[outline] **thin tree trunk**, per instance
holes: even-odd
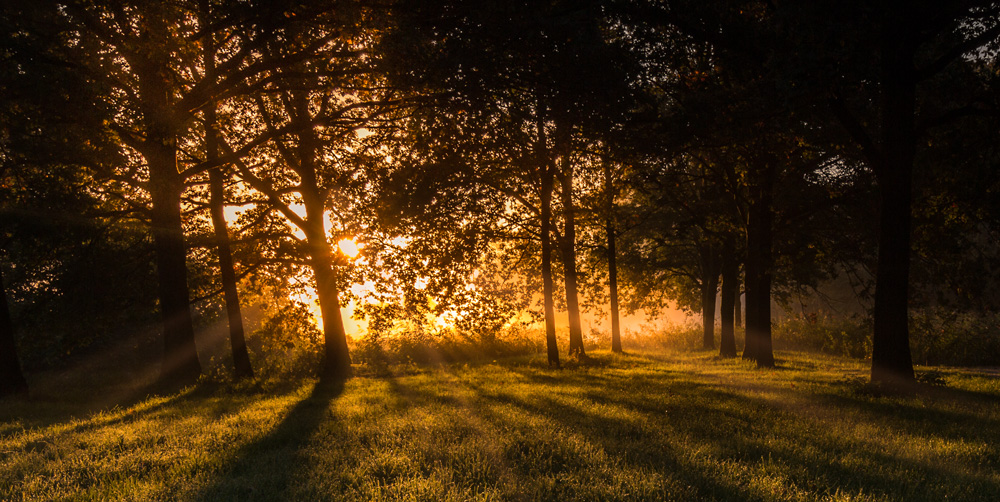
[[[253,372],[247,348],[235,272],[231,250],[231,244],[224,212],[225,204],[224,175],[221,166],[209,170],[210,192],[209,205],[218,256],[229,330],[235,377],[238,379],[253,378]],[[212,161],[220,157],[220,145],[218,136],[216,103],[212,102],[205,110],[205,137],[207,160]],[[212,34],[207,34],[203,45],[206,79],[215,81],[215,48]],[[210,14],[207,0],[200,0],[199,5],[204,21],[208,24]]]
[[[608,218],[606,225],[606,230],[608,250],[609,289],[610,303],[612,351],[616,353],[623,353],[621,339],[620,328],[618,286],[616,260],[616,242],[614,227],[612,219]]]
[[[548,152],[548,142],[544,122],[545,108],[539,99],[536,112],[537,143],[536,148],[537,161],[536,165],[540,173],[540,203],[541,271],[543,286],[543,305],[548,363],[550,367],[560,367],[559,355],[555,329],[554,288],[552,273],[552,243],[551,239],[552,225],[552,213],[551,206],[554,187],[554,172]]]
[[[3,283],[2,265],[0,268],[0,398],[14,395],[27,393],[28,387],[17,356],[14,325],[10,312],[5,287]]]
[[[887,19],[882,38],[881,107],[881,168],[877,171],[880,193],[880,223],[879,248],[874,305],[874,328],[871,378],[873,383],[888,385],[908,384],[913,382],[914,377],[908,330],[908,295],[911,237],[912,176],[916,136],[914,123],[915,107],[915,79],[912,63],[912,54],[908,51],[902,27],[903,19]]]
[[[546,342],[549,366],[559,367],[560,363],[555,330],[555,317],[553,292],[554,288],[553,283],[551,261],[552,250],[551,239],[551,202],[554,182],[551,168],[547,165],[543,167],[541,187],[541,250],[542,254],[541,261],[541,270],[543,285],[543,296],[545,323]]]
[[[578,280],[576,264],[575,239],[575,209],[572,196],[573,192],[574,176],[573,167],[567,147],[563,152],[562,164],[561,193],[564,215],[564,239],[562,244],[567,307],[569,322],[569,357],[586,358],[582,335],[582,327],[578,296]]]
[[[723,248],[721,272],[722,276],[720,316],[721,329],[720,336],[720,357],[736,357],[737,353],[734,324],[737,295],[739,288],[738,279],[738,271],[735,254],[734,245],[732,238],[727,238]]]
[[[703,325],[703,349],[715,349],[714,334],[716,299],[719,273],[717,266],[716,249],[709,245],[703,245],[700,249],[702,271],[701,298]]]
[[[702,306],[703,328],[703,348],[708,350],[715,348],[714,339],[714,333],[716,302],[716,295],[718,284],[718,279],[714,277],[708,277],[704,279],[702,286]]]
[[[743,326],[743,311],[741,297],[741,287],[739,273],[739,267],[737,266],[735,278],[735,294],[733,310],[734,327],[739,328]]]
[[[607,254],[608,280],[610,303],[611,333],[612,349],[613,353],[623,353],[621,341],[619,311],[618,283],[616,261],[616,240],[614,220],[614,205],[615,205],[611,164],[605,160],[604,167],[607,217],[605,223],[607,246]]]
[[[210,208],[215,236],[227,315],[235,375],[237,379],[252,378],[254,375],[248,353],[236,279],[227,226],[224,214],[224,198],[223,175],[220,167],[210,170]]]
[[[744,349],[742,355],[742,359],[747,360],[756,361],[758,350],[758,338],[756,329],[757,323],[755,318],[757,314],[756,310],[751,307],[753,294],[757,288],[758,275],[756,269],[759,262],[756,251],[751,251],[748,245],[746,255],[744,276],[745,314]],[[748,234],[747,243],[749,244],[750,240]],[[749,223],[747,232],[749,235]],[[751,325],[755,328],[751,330]]]

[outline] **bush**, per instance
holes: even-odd
[[[387,334],[370,332],[355,343],[352,349],[352,360],[380,372],[393,364],[437,364],[464,361],[483,360],[509,356],[531,354],[544,350],[544,334],[521,328],[506,328],[488,336],[472,335],[453,329],[445,329],[434,333],[415,327],[406,327]]]
[[[775,321],[772,325],[772,336],[775,350],[802,350],[858,358],[870,357],[872,346],[872,329],[868,320],[856,317],[844,318],[836,318],[826,314],[811,314],[791,317]]]
[[[911,313],[910,320],[911,348],[915,363],[927,365],[975,366],[1000,364],[1000,314],[961,313],[945,309],[927,309]]]

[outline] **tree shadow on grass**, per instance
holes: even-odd
[[[570,430],[579,431],[628,465],[672,472],[699,488],[699,497],[744,500],[755,498],[752,489],[741,482],[705,472],[683,455],[671,455],[673,439],[682,439],[687,446],[698,445],[705,447],[705,461],[734,463],[755,469],[774,461],[788,469],[786,483],[832,490],[838,487],[882,496],[903,493],[915,485],[906,473],[916,473],[932,492],[921,499],[934,500],[947,495],[963,497],[971,491],[1000,494],[1000,482],[967,465],[954,465],[873,448],[866,439],[842,437],[835,428],[824,430],[824,422],[815,421],[815,432],[803,437],[793,423],[816,420],[791,410],[765,412],[776,405],[765,399],[701,384],[661,381],[657,383],[682,399],[667,405],[667,415],[643,403],[658,401],[652,393],[635,400],[621,395],[610,396],[614,391],[597,382],[578,382],[587,400],[566,402],[553,395],[537,395],[532,401],[520,396],[481,390],[481,395],[560,421]],[[972,443],[989,441],[976,431],[988,430],[988,418],[971,416],[964,419],[948,411],[919,408],[917,404],[858,402],[843,398],[827,410],[841,412],[854,407],[868,417],[868,421],[903,437],[915,433],[931,437]],[[654,421],[646,424],[634,423],[622,416],[597,414],[585,401],[634,410]],[[860,470],[838,460],[845,456],[852,456],[874,465],[896,465],[900,468],[885,470]],[[840,452],[836,455],[809,455],[807,450],[788,446],[803,440],[816,441],[822,450]],[[940,423],[959,425],[958,430],[941,430]],[[652,432],[655,427],[670,433],[661,436]],[[661,447],[649,448],[659,441]]]
[[[210,501],[233,500],[284,500],[293,475],[304,468],[301,451],[306,446],[325,418],[330,417],[330,403],[344,391],[344,380],[330,379],[318,381],[309,396],[295,404],[282,420],[263,437],[247,444],[231,455],[229,463],[218,470],[215,482],[194,496],[193,500]]]

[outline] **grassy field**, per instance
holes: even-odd
[[[390,377],[357,377],[341,387],[308,381],[294,385],[239,389],[207,385],[168,395],[129,398],[121,389],[107,389],[122,405],[90,402],[95,390],[82,391],[70,383],[50,383],[28,400],[0,401],[0,500],[679,500],[897,500],[901,501],[1000,500],[1000,379],[988,371],[942,370],[930,378],[938,383],[906,398],[879,396],[864,390],[865,365],[860,361],[779,351],[779,369],[763,370],[701,352],[624,355],[597,353],[592,363],[551,371],[541,355],[483,364],[406,369]]]

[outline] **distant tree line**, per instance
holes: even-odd
[[[23,355],[40,364],[106,340],[153,328],[162,348],[161,381],[175,385],[192,384],[203,372],[194,335],[207,320],[226,319],[235,377],[254,376],[244,323],[249,305],[272,304],[275,322],[300,322],[307,310],[288,296],[302,282],[316,292],[322,316],[322,376],[346,379],[352,370],[342,308],[353,299],[375,337],[396,325],[446,317],[458,330],[490,336],[526,309],[543,321],[549,365],[560,366],[555,307],[568,311],[569,358],[586,358],[581,310],[609,303],[612,349],[621,352],[620,310],[654,312],[671,304],[703,314],[705,347],[773,367],[771,298],[805,290],[839,274],[867,271],[873,296],[872,382],[896,386],[914,381],[908,319],[913,308],[939,304],[958,311],[995,313],[1000,302],[995,276],[1000,258],[1000,171],[998,167],[1000,4],[978,1],[654,1],[634,0],[305,2],[240,0],[79,1],[4,4],[0,22],[0,395],[24,392]],[[348,237],[364,246],[358,259],[341,252],[336,243]],[[736,326],[745,325],[745,347],[737,347]],[[369,285],[363,299],[351,290],[358,284]],[[721,333],[715,333],[718,297]]]

